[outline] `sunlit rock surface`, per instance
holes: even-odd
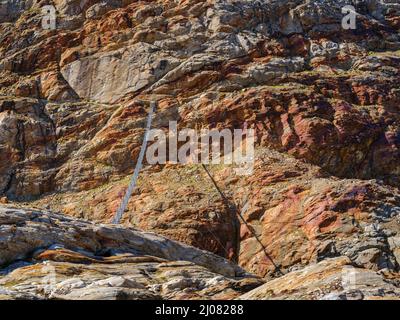
[[[392,274],[399,272],[400,256],[400,160],[400,91],[399,86],[400,46],[400,2],[395,0],[253,1],[187,0],[183,1],[81,0],[30,1],[8,1],[0,10],[0,202],[52,211],[101,223],[110,223],[121,201],[139,154],[150,100],[159,103],[152,127],[168,131],[168,121],[178,121],[179,128],[200,128],[237,129],[246,126],[256,129],[256,154],[253,173],[249,176],[235,175],[235,166],[210,166],[210,170],[219,185],[240,210],[247,204],[246,225],[224,203],[200,165],[145,165],[123,221],[125,226],[153,232],[224,257],[267,281],[331,258],[346,256],[352,266],[374,275],[384,270]],[[57,30],[42,30],[42,5],[54,5],[57,11]],[[353,4],[357,12],[356,30],[344,30],[342,7]],[[149,292],[140,293],[131,288],[126,293],[105,289],[104,297],[124,296],[154,298]],[[7,264],[22,258],[7,247],[0,252]],[[60,290],[68,293],[53,293],[74,298],[83,297],[86,293]],[[35,244],[54,245],[52,238],[47,242],[37,233]],[[26,245],[21,238],[15,245],[17,249]],[[267,252],[268,257],[254,235],[258,235]],[[5,225],[11,229],[19,225],[16,221]],[[9,285],[7,297],[14,297]],[[97,292],[87,293],[92,299]]]

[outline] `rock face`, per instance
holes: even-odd
[[[349,259],[345,257],[328,259],[317,264],[311,265],[300,271],[295,271],[280,278],[274,280],[239,297],[238,299],[247,300],[282,300],[286,299],[295,300],[358,300],[365,299],[367,300],[390,299],[400,300],[400,289],[398,285],[399,275],[386,272],[377,273],[370,270],[353,268],[350,263]]]
[[[329,269],[322,260],[347,256],[346,265],[351,265],[374,278],[382,270],[393,275],[400,269],[400,152],[400,89],[400,2],[393,0],[254,1],[198,0],[170,1],[96,0],[8,1],[0,7],[0,202],[18,204],[59,212],[74,217],[105,223],[110,222],[124,194],[141,146],[149,102],[154,100],[159,104],[152,127],[167,131],[169,121],[178,121],[179,128],[256,128],[256,146],[254,172],[248,176],[237,175],[234,166],[210,166],[210,171],[230,202],[243,209],[244,224],[223,200],[200,165],[145,165],[123,221],[124,225],[150,231],[229,259],[244,269],[268,280],[288,273],[300,281],[295,272],[310,265]],[[34,230],[22,230],[17,245],[0,250],[1,265],[26,258],[33,249],[68,241],[68,251],[59,255],[70,256],[77,253],[68,232],[35,234],[33,243],[23,239]],[[167,294],[122,286],[125,292],[106,285],[103,297],[175,297]],[[46,13],[41,10],[44,5],[54,5],[57,12],[57,30],[44,30],[41,25]],[[352,4],[357,12],[355,29],[344,30],[342,7]],[[82,290],[75,289],[53,292],[54,297],[93,297],[102,290]],[[70,268],[80,268],[85,283],[103,281],[82,264]],[[29,283],[29,266],[15,269],[23,287]],[[72,261],[50,260],[60,279],[67,280],[59,269]],[[219,273],[207,262],[191,261],[199,268]],[[5,226],[17,226],[26,214],[13,212],[15,221]],[[90,263],[97,270],[109,265],[96,259]],[[110,269],[110,277],[135,277],[128,272],[119,274]],[[173,263],[182,256],[156,256]],[[14,289],[6,287],[7,297],[15,297]],[[97,244],[88,244],[92,253],[100,250]],[[163,262],[148,262],[157,271]],[[123,262],[117,260],[115,269],[124,269]],[[365,297],[376,295],[360,289]],[[151,280],[163,286],[163,282],[156,277]],[[36,289],[26,295],[38,296]],[[278,289],[276,296],[284,298]]]
[[[238,266],[214,254],[181,244],[153,234],[109,225],[99,225],[66,217],[58,214],[40,212],[33,210],[0,207],[0,265],[7,266],[0,271],[0,298],[104,299],[231,299],[261,284],[262,280],[248,274]]]

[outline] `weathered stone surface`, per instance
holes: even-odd
[[[3,265],[26,257],[37,249],[48,247],[55,244],[60,244],[71,250],[85,250],[94,253],[101,251],[105,247],[109,250],[124,250],[128,252],[141,252],[171,260],[187,260],[208,267],[212,270],[228,276],[240,275],[244,270],[216,255],[172,241],[152,233],[145,233],[132,229],[126,229],[113,226],[99,225],[77,220],[61,215],[43,213],[32,210],[22,210],[4,207],[0,207],[0,214],[1,228],[3,236],[1,240],[0,264]],[[9,241],[12,236],[13,242]]]
[[[399,276],[386,272],[377,273],[370,270],[355,268],[350,264],[350,259],[341,256],[340,258],[328,259],[317,264],[309,266],[300,271],[294,271],[284,276],[274,280],[239,297],[238,299],[249,300],[281,300],[285,299],[294,300],[370,300],[391,299],[400,300],[400,288],[398,284]]]
[[[170,120],[177,120],[180,128],[240,128],[246,125],[257,130],[255,171],[250,177],[236,176],[233,166],[217,166],[209,168],[226,195],[242,209],[248,202],[249,208],[244,214],[247,225],[243,225],[222,200],[200,166],[145,166],[123,222],[218,254],[263,277],[270,278],[279,276],[274,264],[286,273],[332,257],[347,256],[353,265],[373,273],[384,269],[399,272],[399,244],[400,128],[399,123],[400,7],[396,1],[354,0],[294,1],[194,0],[184,1],[80,0],[32,1],[10,1],[0,8],[0,203],[30,201],[29,206],[51,209],[71,216],[109,223],[121,200],[139,153],[149,101],[157,101],[159,106],[152,126],[166,131]],[[152,293],[135,288],[123,289],[100,289],[102,297],[152,298]],[[57,30],[44,30],[40,27],[43,14],[39,7],[52,3],[57,9]],[[356,30],[343,30],[341,25],[344,5],[354,5],[358,14]],[[96,298],[97,290],[84,292],[77,289],[69,297]],[[258,235],[269,254],[268,259],[253,234]],[[10,262],[19,258],[7,249]]]
[[[73,219],[57,214],[40,212],[33,210],[0,207],[0,263],[3,267],[0,274],[0,298],[107,299],[158,299],[162,298],[177,299],[213,299],[232,298],[261,284],[261,280],[244,272],[241,268],[214,254],[181,244],[156,235],[110,225],[99,225]]]
[[[136,92],[151,85],[155,80],[163,76],[179,64],[178,60],[163,55],[158,52],[154,52],[154,48],[146,44],[140,43],[131,46],[128,50],[123,49],[105,54],[103,53],[97,56],[93,56],[75,61],[63,67],[62,72],[63,76],[79,96],[84,99],[100,101],[105,103],[116,102],[128,93]]]

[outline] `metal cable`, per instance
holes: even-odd
[[[152,122],[154,113],[156,108],[156,103],[151,101],[150,107],[150,111],[147,120],[146,129],[141,149],[134,172],[127,190],[123,199],[113,219],[112,223],[119,224],[128,205],[129,201],[136,186],[140,171],[142,167],[145,154],[146,150]],[[243,214],[248,208],[248,203],[243,207],[241,213],[235,204],[231,203],[219,187],[209,171],[203,163],[202,165],[203,168],[212,182],[214,186],[227,206],[229,210],[233,210],[237,215],[240,219],[247,227],[261,246],[263,251],[266,256],[271,262],[279,274],[283,275],[283,273],[280,269],[275,263],[271,257],[268,253],[265,247],[257,235],[252,229],[244,218]],[[209,231],[212,235],[225,251],[228,254],[227,250],[220,242],[218,238],[210,229]]]
[[[267,251],[266,247],[265,247],[258,236],[244,218],[243,213],[248,209],[249,203],[248,203],[243,207],[241,213],[235,204],[230,202],[229,200],[219,187],[209,171],[205,165],[206,164],[202,164],[202,166],[205,171],[212,182],[214,186],[229,209],[234,211],[252,234],[260,245],[264,253],[267,258],[273,265],[275,269],[280,275],[284,275],[284,274],[276,264],[272,258]]]

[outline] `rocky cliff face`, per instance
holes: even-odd
[[[168,165],[145,166],[123,222],[127,226],[153,232],[229,259],[246,270],[266,280],[279,277],[248,297],[267,297],[271,289],[276,297],[285,298],[283,292],[270,286],[285,286],[285,281],[304,281],[295,271],[303,268],[312,274],[322,268],[328,277],[333,267],[339,275],[344,266],[352,265],[363,274],[392,283],[389,289],[381,291],[387,296],[399,286],[396,279],[400,264],[400,152],[400,33],[400,2],[395,0],[251,1],[188,0],[184,1],[82,0],[6,1],[0,8],[0,191],[2,202],[60,212],[69,216],[105,223],[110,222],[122,198],[140,150],[149,101],[158,101],[153,127],[167,131],[169,121],[176,120],[180,128],[242,128],[245,123],[257,133],[254,172],[249,176],[236,176],[234,166],[210,166],[210,171],[231,202],[244,210],[245,224],[230,210],[200,165]],[[66,280],[69,268],[80,268],[83,275],[74,290],[63,287],[52,295],[74,298],[94,295],[80,289],[103,280],[103,276],[94,276],[90,270],[110,270],[109,277],[135,278],[135,274],[116,272],[133,257],[93,257],[97,251],[110,246],[94,245],[84,255],[75,250],[88,248],[69,243],[67,230],[64,238],[34,235],[35,241],[28,240],[34,230],[28,228],[18,242],[15,253],[7,239],[1,247],[0,264],[4,266],[21,259],[34,266],[19,268],[0,279],[0,287],[7,288],[5,296],[17,297],[11,284],[17,276],[24,288],[42,261],[50,261],[60,278]],[[105,285],[104,297],[149,297],[180,298],[178,293],[146,290],[150,284],[165,285],[162,279],[155,276],[120,293],[114,286]],[[210,284],[209,291],[190,297],[234,298],[255,286],[254,279],[246,286],[225,278],[223,294]],[[41,7],[52,4],[57,10],[57,30],[44,30],[41,25],[44,16]],[[27,223],[31,214],[5,211],[1,228],[20,228],[20,218]],[[344,30],[342,7],[353,4],[357,12],[356,29]],[[171,270],[181,270],[178,256],[156,255],[170,262],[152,260],[144,266],[161,271],[164,263],[172,264]],[[191,261],[194,274],[201,269],[206,283],[217,271],[210,265]],[[30,255],[38,248],[47,249],[61,241],[68,251],[47,252],[40,258]],[[376,297],[376,292],[364,291],[365,280],[356,297]],[[347,293],[333,288],[331,297],[348,297]],[[44,297],[40,288],[31,288],[32,297]],[[69,218],[63,218],[85,230],[87,225]],[[313,292],[311,283],[308,291],[300,285],[294,290]],[[143,254],[153,256],[156,245]],[[89,267],[78,264],[91,258]],[[122,251],[131,255],[132,246]],[[318,297],[310,293],[298,297]],[[122,244],[113,240],[113,248]],[[320,262],[332,258],[334,262]]]
[[[0,265],[9,264],[2,272],[0,279],[0,298],[28,298],[37,299],[44,298],[67,299],[162,299],[231,299],[261,284],[261,280],[247,274],[244,270],[232,263],[216,255],[166,239],[151,233],[146,233],[136,230],[104,225],[97,225],[52,213],[1,207],[0,212],[1,229],[0,256]]]

